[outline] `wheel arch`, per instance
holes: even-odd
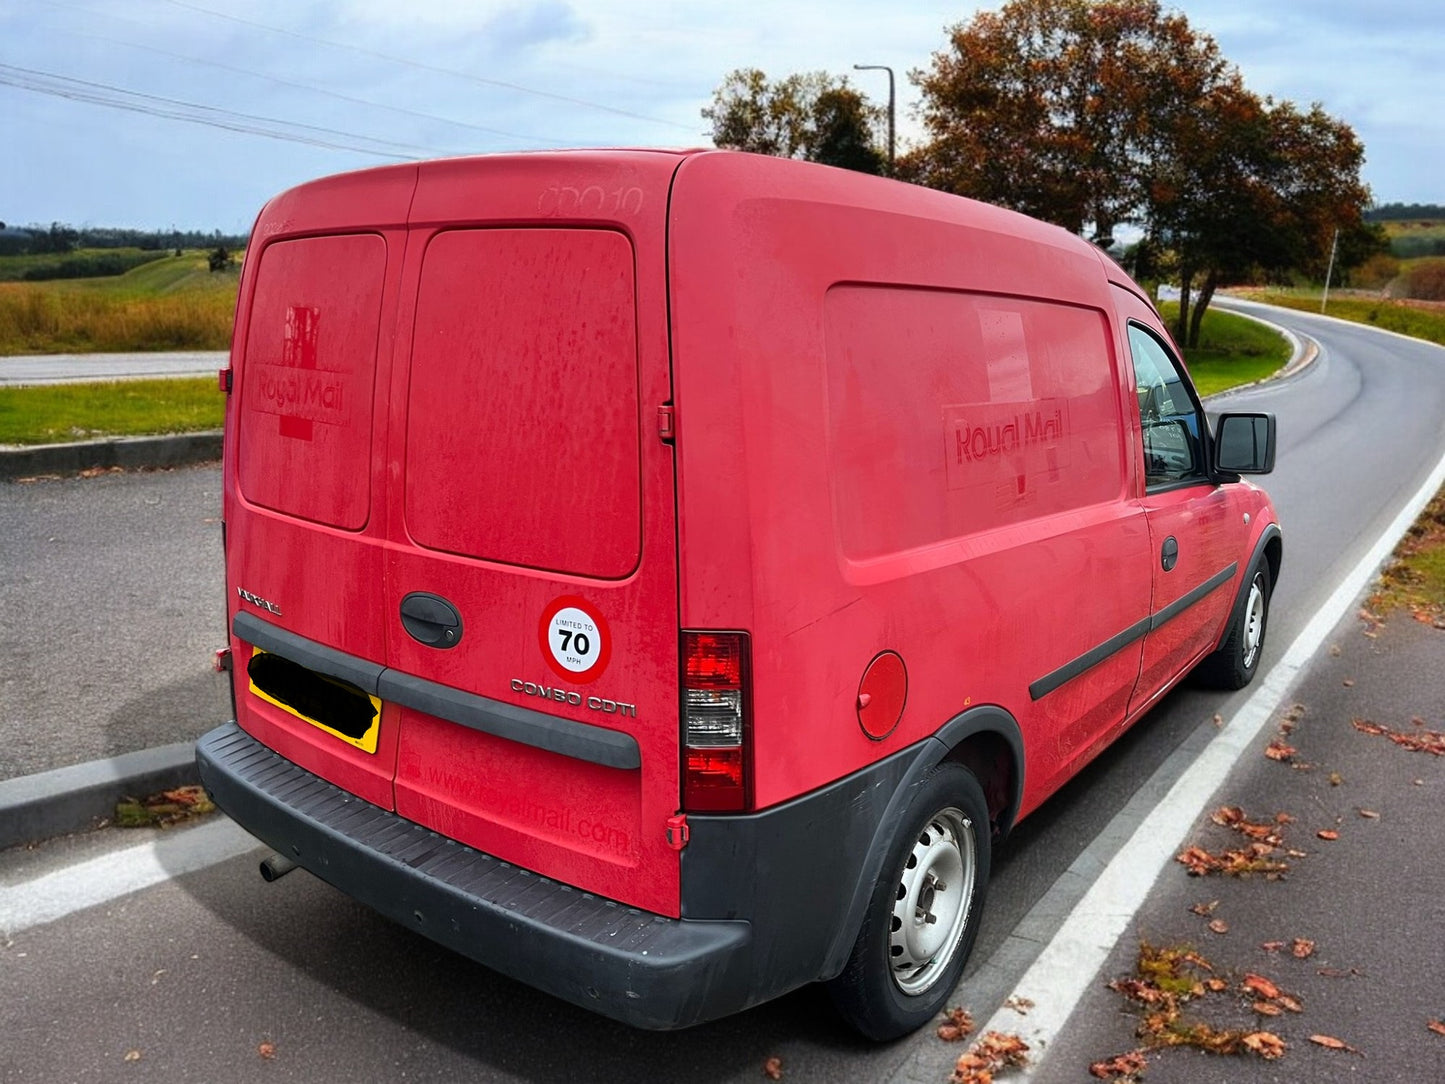
[[[835,932],[820,979],[831,978],[842,971],[862,923],[873,889],[882,875],[888,852],[926,775],[934,768],[948,760],[960,763],[974,774],[987,800],[995,837],[1002,837],[1012,828],[1022,799],[1025,761],[1022,735],[1017,721],[1006,710],[993,704],[969,708],[948,721],[920,745],[905,775],[890,798],[875,831],[843,921]]]
[[[1270,523],[1264,528],[1251,553],[1250,559],[1241,578],[1232,607],[1215,646],[1219,647],[1229,635],[1230,631],[1240,620],[1249,595],[1249,585],[1252,578],[1252,572],[1262,560],[1268,566],[1270,593],[1272,594],[1278,582],[1282,561],[1283,550],[1282,531],[1276,523]]]

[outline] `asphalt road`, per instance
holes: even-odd
[[[146,1078],[229,1080],[392,1080],[567,1081],[606,1080],[755,1081],[767,1057],[781,1057],[786,1081],[887,1080],[945,1081],[957,1052],[926,1033],[882,1049],[864,1047],[841,1028],[818,990],[805,990],[730,1020],[668,1037],[629,1031],[474,967],[360,908],[303,872],[268,887],[255,875],[253,859],[239,858],[18,934],[0,968],[0,1033],[8,1038],[1,1080],[119,1079],[134,1067]],[[1292,382],[1235,393],[1228,405],[1261,406],[1279,413],[1281,438],[1276,473],[1267,480],[1286,531],[1284,575],[1276,591],[1264,664],[1268,669],[1445,453],[1445,350],[1288,312],[1273,317],[1321,342],[1320,361]],[[1176,749],[1208,738],[1216,711],[1229,718],[1249,693],[1225,697],[1186,687],[1174,694],[1018,830],[997,856],[988,912],[959,1000],[983,1020],[1003,1001],[1026,966],[1009,934],[1026,918],[1041,944],[1085,885],[1057,887],[1061,872],[1080,856]],[[118,582],[155,535],[140,525],[120,533],[103,518],[72,514],[77,554],[106,554],[96,585]],[[1072,1048],[1069,1030],[1038,1071],[1049,1079],[1086,1079],[1087,1061],[1127,1048],[1129,1023],[1097,1046]],[[192,518],[215,514],[192,485],[215,474],[195,469],[158,477],[156,494],[188,492]],[[1302,1060],[1269,1063],[1270,1080],[1332,1080]],[[0,486],[0,545],[11,551],[13,489]],[[165,599],[169,580],[186,581],[179,554],[144,597]],[[188,546],[191,565],[214,577],[214,547]],[[87,483],[51,483],[60,506]],[[1413,914],[1426,940],[1438,945],[1439,923]],[[135,603],[107,611],[96,626],[142,611]],[[139,665],[126,671],[147,701],[148,674]],[[1058,915],[1030,913],[1037,902],[1063,898]],[[32,538],[25,561],[45,562],[44,548]],[[1368,1061],[1363,1079],[1423,1079],[1372,1075],[1382,1062]]]
[[[213,375],[227,364],[228,354],[224,351],[177,351],[146,353],[67,354],[0,357],[0,385],[46,384],[102,380]]]
[[[215,466],[0,484],[0,780],[197,737],[230,711],[223,677],[210,670],[212,650],[225,644],[220,515],[220,471]]]

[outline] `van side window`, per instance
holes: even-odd
[[[1147,487],[1165,486],[1204,477],[1200,414],[1178,363],[1164,345],[1151,333],[1139,325],[1129,324],[1128,335],[1141,421]]]

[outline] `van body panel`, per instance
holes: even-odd
[[[679,555],[684,626],[750,629],[752,637],[757,806],[764,807],[819,786],[927,735],[972,704],[1016,705],[1030,760],[1023,809],[1035,807],[1123,719],[1143,648],[1136,640],[1037,704],[1026,694],[1029,683],[1149,616],[1149,537],[1126,450],[1109,286],[1090,246],[1060,231],[990,207],[842,173],[801,174],[775,159],[703,154],[683,162],[674,187],[670,257],[679,440]],[[858,727],[855,702],[863,669],[882,649],[898,651],[908,668],[908,698],[900,723],[880,744]],[[1076,584],[1110,584],[1080,608]],[[826,720],[813,728],[780,724],[799,717]]]
[[[400,814],[506,861],[660,914],[678,914],[678,856],[666,843],[666,823],[679,804],[677,587],[672,449],[656,436],[656,411],[671,398],[664,253],[666,195],[677,157],[646,152],[568,156],[565,171],[546,155],[446,161],[421,166],[399,312],[388,459],[397,473],[383,577],[388,668],[467,693],[631,736],[640,748],[640,767],[609,767],[500,737],[406,706],[397,711],[396,809]],[[445,599],[462,619],[457,641],[442,650],[408,635],[398,615],[406,597],[418,591]]]

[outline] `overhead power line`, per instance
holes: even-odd
[[[421,151],[425,155],[447,153],[436,149],[379,139],[365,135],[238,112],[162,96],[146,94],[110,85],[0,63],[0,84],[51,96],[270,138],[400,160],[417,160],[420,156],[402,151]]]
[[[179,0],[164,0],[174,6],[314,44],[350,51],[367,57],[465,80],[482,85],[498,87],[617,115],[667,126],[694,133],[694,126],[621,109],[595,102],[451,69],[367,49],[360,46],[336,42],[291,30],[262,23]]]
[[[531,136],[352,96],[317,86],[284,79],[265,73],[200,57],[191,56],[120,38],[70,29],[62,31],[72,36],[121,46],[266,81],[281,86],[316,94],[340,101],[405,116],[515,140],[545,145],[560,146],[560,141]],[[94,15],[96,11],[58,0],[41,0],[49,6]],[[141,25],[135,20],[109,12],[102,12],[110,19],[135,25]]]

